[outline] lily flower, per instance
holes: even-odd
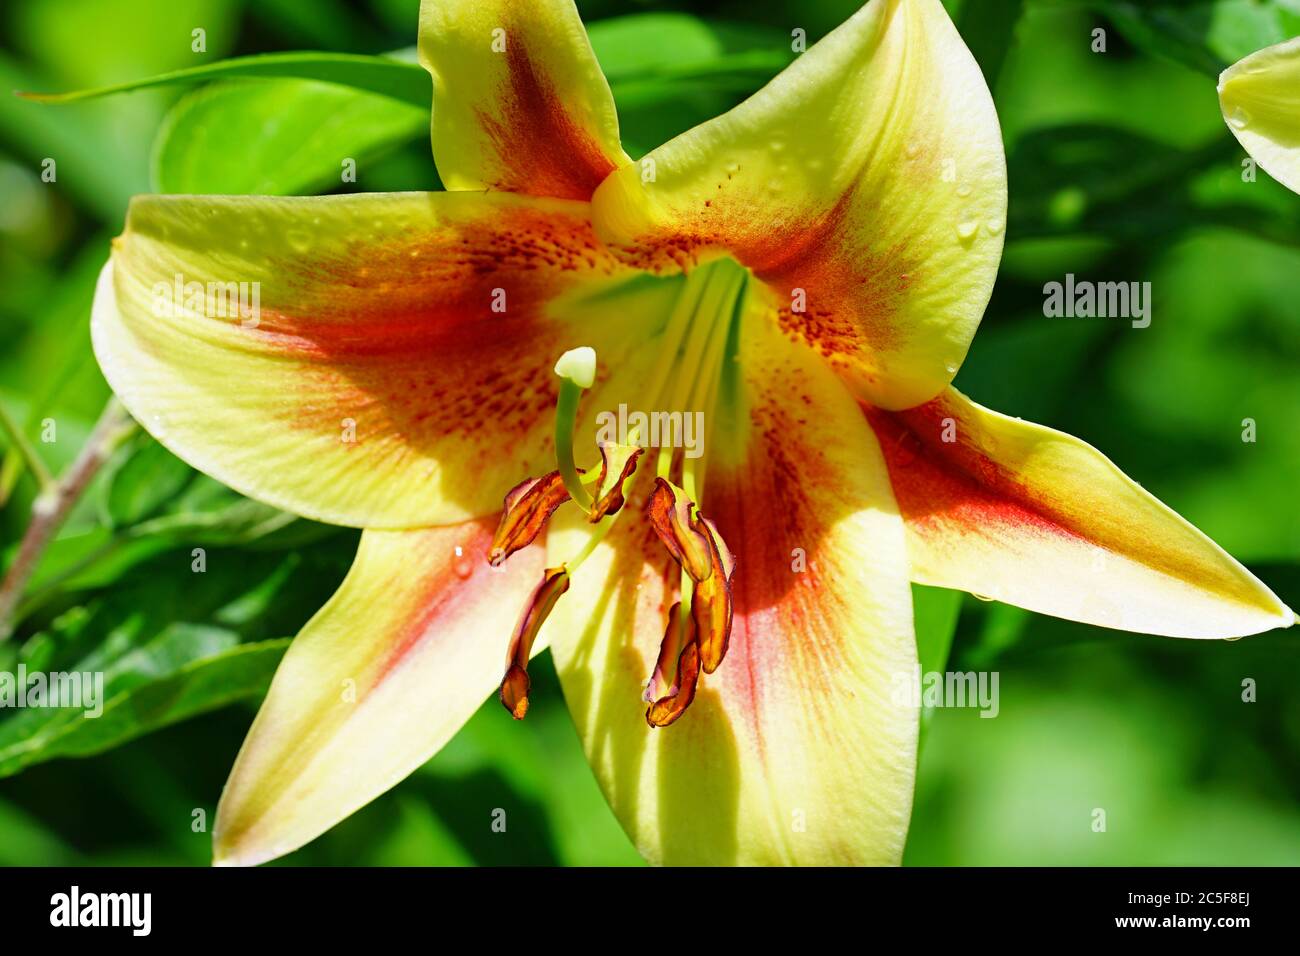
[[[750,99],[633,162],[621,149],[613,100],[571,0],[425,0],[418,47],[434,83],[433,150],[447,192],[306,198],[139,196],[100,280],[93,313],[94,350],[111,386],[142,424],[179,457],[247,495],[313,519],[366,529],[347,580],[291,644],[239,755],[218,807],[215,862],[256,865],[300,847],[413,772],[494,692],[514,717],[560,701],[529,700],[528,659],[549,644],[580,739],[609,803],[643,856],[660,863],[899,863],[910,817],[917,749],[918,710],[893,690],[918,670],[909,581],[968,591],[1075,621],[1169,636],[1225,639],[1291,625],[1296,616],[1240,564],[1079,439],[982,408],[950,386],[987,303],[1000,260],[1007,199],[1003,146],[992,99],[979,69],[938,0],[872,0]],[[261,284],[257,321],[217,314],[212,292],[237,281]],[[678,414],[705,416],[701,456],[646,426]],[[609,436],[607,411],[644,412],[627,435]],[[156,309],[160,292],[179,283],[197,294]]]
[[[1218,88],[1221,110],[1229,127],[1244,149],[1275,179],[1294,192],[1300,192],[1300,36],[1250,54],[1221,73]]]

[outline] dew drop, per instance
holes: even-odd
[[[986,227],[989,233],[995,236],[1000,234],[1003,228],[1003,224],[1001,220],[995,219],[991,219],[986,222]]]
[[[966,197],[970,195],[972,190],[971,185],[964,183],[959,185],[956,192],[959,197]]]
[[[1247,111],[1241,106],[1237,106],[1233,110],[1228,119],[1230,125],[1236,129],[1245,129],[1248,125],[1250,121],[1250,117]]]
[[[956,233],[958,240],[964,244],[969,244],[976,238],[979,228],[979,222],[971,220],[960,223],[956,226]]]
[[[469,558],[465,555],[462,547],[458,545],[454,548],[455,556],[453,563],[453,571],[460,579],[466,579],[470,577],[473,571],[473,567]]]
[[[978,600],[982,602],[993,602],[995,599],[992,597],[972,592],[971,592],[973,597]]]
[[[300,253],[307,253],[311,247],[311,239],[309,235],[305,233],[296,231],[287,232],[286,238],[291,248]]]

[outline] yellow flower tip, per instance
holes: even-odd
[[[229,867],[246,868],[257,867],[297,850],[307,841],[295,840],[268,839],[263,835],[246,830],[235,832],[226,832],[222,829],[231,825],[228,821],[221,821],[214,833],[212,867]]]
[[[587,346],[583,346],[565,352],[556,363],[554,370],[557,375],[572,382],[582,389],[589,389],[594,382],[597,364],[595,349]]]
[[[239,847],[223,842],[214,841],[212,867],[244,867],[255,866],[273,857],[269,856],[255,857],[246,851],[242,852]]]

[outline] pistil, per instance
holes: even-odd
[[[596,370],[596,354],[589,346],[566,351],[556,363],[554,371],[561,379],[555,422],[555,439],[557,466],[565,487],[572,499],[585,511],[590,511],[592,498],[583,485],[573,455],[573,435],[576,423],[579,402],[582,392],[593,384]]]

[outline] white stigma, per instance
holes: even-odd
[[[582,389],[590,388],[594,382],[597,364],[596,352],[593,348],[584,346],[566,351],[559,359],[553,369],[557,375],[571,381]]]

